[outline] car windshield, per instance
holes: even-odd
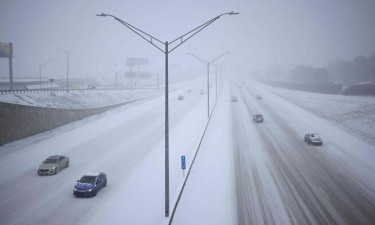
[[[57,163],[57,158],[48,158],[44,161],[42,162],[45,164],[53,164]]]
[[[80,180],[79,182],[82,183],[89,183],[94,184],[96,180],[96,177],[92,176],[83,176]]]

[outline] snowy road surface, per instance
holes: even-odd
[[[310,112],[287,101],[261,85],[246,80],[246,84],[241,81],[223,88],[203,142],[175,215],[173,224],[183,225],[198,224],[211,225],[224,224],[375,224],[375,181],[374,146],[338,128]],[[52,131],[0,147],[0,224],[167,224],[169,219],[164,217],[164,96],[132,104],[58,128]],[[199,95],[200,88],[194,88],[192,93],[176,91],[170,94],[170,190],[171,210],[184,178],[180,167],[180,155],[185,155],[188,169],[207,121],[207,95]],[[102,171],[108,174],[108,185],[93,198],[75,198],[71,192],[75,183],[85,172]],[[70,167],[53,176],[38,176],[35,169],[43,159],[54,154],[68,155],[71,161]],[[303,136],[309,132],[319,132],[325,143],[321,146],[311,146],[304,143]],[[264,123],[254,123],[251,116],[255,113],[264,114]],[[239,102],[229,101],[233,95],[238,96]],[[184,94],[185,100],[177,101],[178,94]],[[212,89],[210,102],[214,102],[215,97]],[[254,97],[259,94],[263,95],[263,101]]]
[[[278,97],[263,91],[248,82],[248,84],[232,85],[232,95],[239,95],[239,102],[233,102],[233,114],[234,134],[236,146],[236,172],[238,224],[375,224],[375,186],[373,176],[375,170],[372,160],[374,156],[374,147],[360,141],[329,125],[324,121]],[[323,146],[309,146],[304,141],[304,134],[310,132],[319,132],[324,140]],[[253,123],[252,114],[262,113],[265,119],[263,123]],[[262,94],[263,100],[256,100],[256,94]]]
[[[20,141],[0,150],[0,224],[108,224],[117,224],[116,219],[125,224],[158,224],[164,217],[164,98],[159,97],[155,99],[127,106],[75,123],[72,129],[69,124],[50,135],[38,137],[27,142]],[[188,94],[184,89],[185,100],[181,101],[177,100],[178,91],[170,94],[170,123],[171,137],[170,148],[175,151],[170,153],[171,171],[180,171],[178,162],[180,155],[189,156],[199,140],[201,132],[207,120],[205,104],[205,95],[199,95],[197,89]],[[102,171],[108,174],[108,185],[93,198],[75,198],[72,193],[73,187],[77,180],[85,173],[92,171]],[[54,154],[61,154],[70,156],[70,166],[53,176],[37,176],[36,169],[45,158]],[[113,212],[120,208],[125,211],[125,218],[115,218],[109,213],[105,213],[106,216],[93,220],[94,215],[100,215],[101,211],[107,211]],[[180,178],[171,173],[170,181],[171,195],[175,193]],[[144,161],[148,162],[147,169],[142,175],[136,174]],[[113,203],[124,193],[128,194],[127,199],[119,203],[121,207]],[[182,147],[181,142],[185,143]]]

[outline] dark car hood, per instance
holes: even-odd
[[[77,183],[75,186],[76,189],[81,190],[86,190],[94,188],[95,186],[94,184],[86,183]]]

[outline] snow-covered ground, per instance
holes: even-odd
[[[375,156],[373,138],[368,142],[340,128],[329,118],[316,114],[313,109],[319,112],[319,103],[329,101],[317,94],[275,89],[245,79],[246,84],[241,80],[235,80],[233,85],[226,85],[222,90],[175,214],[173,224],[185,225],[196,224],[284,224],[371,223],[375,221],[373,213],[375,182],[371,177],[375,170],[372,160]],[[164,95],[130,104],[53,130],[0,147],[0,224],[168,224],[169,219],[164,216]],[[182,175],[180,160],[181,154],[186,156],[187,168],[189,168],[207,122],[207,95],[199,95],[200,89],[205,90],[205,83],[197,82],[171,92],[170,100],[170,216],[185,178]],[[108,176],[108,185],[93,198],[73,198],[72,188],[78,178],[87,171],[105,171]],[[52,154],[67,154],[71,159],[71,166],[54,176],[38,177],[35,170],[41,160]],[[318,131],[324,138],[324,146],[310,146],[303,142],[304,133]],[[343,98],[336,107],[321,109],[328,115],[333,115],[337,107],[350,111]],[[265,114],[265,122],[261,124],[252,123],[251,116],[255,111]],[[313,99],[317,108],[307,108],[303,101],[302,94],[307,94],[306,99]],[[232,94],[240,98],[235,104],[230,101]],[[357,110],[362,110],[357,101],[351,100]],[[257,93],[264,97],[262,101],[254,100]],[[211,110],[215,98],[213,89],[211,93]],[[183,102],[176,99],[179,95],[185,95]],[[333,102],[343,96],[330,96]],[[364,132],[373,133],[375,129],[370,127]],[[361,120],[350,120],[359,124]],[[372,105],[370,98],[366,103]],[[189,94],[186,89],[193,89]]]
[[[258,83],[257,84],[270,92],[275,94],[287,100],[328,121],[365,141],[375,144],[375,96],[348,96],[316,93],[277,88],[273,88],[269,86]]]
[[[28,93],[0,94],[0,102],[4,102],[25,105],[54,108],[92,108],[108,106],[140,99],[147,97],[163,95],[165,92],[163,87],[160,87],[158,91],[156,87],[152,89],[147,88],[143,89],[136,89],[130,90],[126,89],[122,90],[99,90],[81,91],[74,90],[68,93],[66,92],[40,92],[36,93],[32,92]],[[172,91],[187,87],[202,82],[200,78],[196,78],[188,81],[184,80],[176,80],[170,83],[169,89]]]
[[[233,87],[233,95],[239,96],[239,102],[233,104],[233,110],[236,150],[237,211],[239,224],[371,224],[375,222],[375,218],[373,213],[375,200],[375,183],[371,176],[375,171],[375,167],[372,160],[375,156],[374,145],[359,139],[337,127],[327,119],[321,118],[303,108],[280,97],[267,87],[260,85],[256,82],[239,80]],[[323,138],[324,146],[312,146],[304,143],[304,135],[309,132],[318,132]],[[251,116],[257,113],[263,114],[265,119],[263,123],[255,123],[251,120]],[[255,99],[258,94],[263,96],[262,100]]]
[[[43,107],[56,108],[92,108],[118,104],[121,103],[139,99],[146,97],[159,95],[163,93],[162,91],[148,90],[135,90],[131,91],[125,90],[94,90],[96,91],[80,92],[56,92],[28,93],[8,94],[0,95],[0,101],[5,102],[17,104]]]

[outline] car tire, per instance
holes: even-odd
[[[93,196],[96,196],[97,194],[97,190],[95,189],[93,193]]]
[[[60,171],[59,170],[57,166],[55,170],[54,169],[54,174],[56,174]]]
[[[308,140],[307,142],[310,146],[311,145],[311,141]]]
[[[107,180],[106,180],[103,186],[106,187],[107,183]]]
[[[69,166],[69,162],[66,163],[66,168],[70,167]]]

